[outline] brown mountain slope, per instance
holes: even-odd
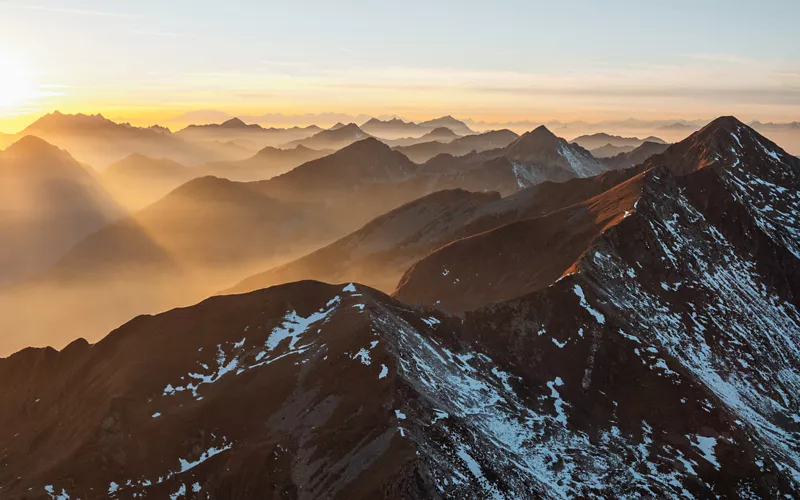
[[[339,281],[359,281],[388,293],[395,289],[399,280],[409,266],[429,253],[453,241],[480,233],[516,221],[540,216],[591,198],[636,175],[638,171],[633,169],[628,171],[610,171],[596,177],[584,179],[573,179],[565,183],[546,182],[520,191],[512,196],[500,199],[496,193],[469,193],[461,190],[439,191],[408,203],[371,221],[362,228],[334,243],[297,260],[248,278],[228,292],[243,292],[287,282],[308,279],[332,282]]]
[[[248,278],[226,292],[241,293],[288,282],[310,279],[329,282],[358,281],[385,291],[392,291],[403,271],[415,261],[431,251],[450,241],[464,222],[469,220],[487,204],[498,199],[497,193],[471,193],[459,190],[437,192],[408,203],[373,220],[357,231],[331,244],[297,260]]]
[[[0,285],[25,278],[53,264],[74,245],[89,234],[119,219],[125,214],[94,175],[79,164],[65,151],[59,149],[36,137],[27,136],[0,152],[0,262]]]
[[[397,296],[407,302],[441,306],[450,311],[463,311],[486,303],[511,297],[546,286],[568,269],[595,236],[599,226],[593,226],[590,222],[603,225],[604,218],[581,217],[574,207],[559,214],[552,214],[537,220],[520,222],[470,238],[454,242],[423,259],[409,270],[397,290]],[[739,212],[753,218],[760,230],[796,256],[800,255],[796,236],[800,234],[799,197],[800,162],[733,118],[725,117],[716,120],[687,139],[668,148],[664,153],[653,156],[636,169],[653,169],[679,176],[708,169],[708,175],[719,179],[715,184],[716,196],[724,199],[731,196],[741,201]],[[563,250],[558,256],[545,252],[552,261],[538,262],[528,247],[545,249],[536,245],[549,236],[555,238],[549,243]],[[628,199],[605,216],[618,218],[635,211],[629,207],[635,192],[630,192]],[[504,255],[488,266],[485,255]],[[571,231],[572,227],[587,228],[588,232]],[[687,179],[690,186],[701,182]]]
[[[394,295],[402,301],[424,304],[455,312],[473,309],[488,302],[512,298],[547,286],[564,273],[597,235],[610,226],[617,223],[633,210],[646,174],[639,175],[588,200],[535,218],[519,220],[476,235],[460,239],[430,254],[413,265],[400,280]]]
[[[753,416],[719,398],[706,380],[693,377],[691,361],[671,354],[663,340],[645,334],[598,301],[590,282],[571,277],[543,293],[472,314],[466,321],[410,307],[366,287],[301,282],[247,294],[212,298],[192,307],[131,321],[92,347],[78,340],[59,353],[51,349],[26,349],[0,362],[0,440],[7,466],[0,470],[0,487],[5,498],[120,498],[204,495],[213,498],[431,498],[445,494],[468,498],[670,496],[775,496],[797,492],[780,451],[753,426]],[[724,351],[714,350],[715,358],[724,360]],[[766,382],[778,380],[770,370]]]

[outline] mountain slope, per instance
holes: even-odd
[[[705,198],[714,196],[722,200],[732,197],[739,201],[738,216],[748,218],[764,234],[795,256],[799,256],[800,217],[797,210],[800,187],[798,160],[783,152],[776,146],[733,118],[720,118],[687,139],[668,148],[664,153],[653,156],[636,169],[666,171],[669,175],[686,176],[686,186],[708,185]],[[571,210],[491,231],[476,237],[454,242],[423,259],[408,271],[396,293],[403,301],[431,305],[438,304],[450,311],[459,311],[515,296],[547,285],[571,266],[567,255],[574,259],[585,250],[587,241],[582,241],[570,253],[556,256],[560,259],[555,267],[530,266],[525,244],[515,249],[514,244],[527,238],[536,241],[561,231],[570,236],[576,235],[569,228],[580,220]],[[615,207],[614,217],[623,217],[635,212],[625,204]],[[505,252],[507,257],[487,266],[485,255],[496,255]],[[598,224],[605,219],[597,218],[585,221]],[[710,211],[715,207],[706,201],[702,204]],[[552,257],[543,247],[543,255]],[[604,194],[597,197],[597,201],[604,199]],[[476,274],[476,268],[485,270]],[[561,244],[568,240],[558,239]]]
[[[344,192],[351,192],[362,186],[391,183],[408,178],[415,172],[416,166],[403,155],[392,150],[386,145],[374,138],[361,140],[325,157],[308,162],[284,174],[258,184],[261,188],[275,193],[280,196],[304,196],[327,193],[339,196]]]
[[[541,126],[531,131],[526,133],[502,150],[502,155],[513,162],[521,177],[530,180],[545,176],[549,178],[541,180],[565,180],[572,177],[590,177],[601,173],[608,169],[591,156],[589,152],[556,136],[545,127]]]
[[[487,204],[500,198],[496,193],[471,193],[459,190],[437,192],[408,203],[373,220],[362,228],[331,244],[297,260],[248,278],[226,293],[242,293],[283,283],[311,279],[328,282],[353,281],[363,282],[374,288],[391,291],[404,270],[415,261],[452,239],[463,223],[472,219]]]
[[[584,251],[589,243],[603,231],[621,220],[632,211],[644,181],[645,174],[640,174],[595,197],[539,217],[520,219],[479,234],[468,235],[428,255],[413,265],[400,280],[395,295],[399,300],[433,306],[448,311],[457,312],[476,308],[489,302],[509,299],[547,286],[563,274]]]
[[[551,191],[541,184],[507,199],[504,213],[562,203],[602,190],[591,198],[460,241],[511,232],[529,243],[515,249],[508,240],[481,253],[495,270],[510,269],[520,295],[467,312],[460,317],[407,304],[364,286],[298,282],[246,294],[215,297],[191,307],[134,319],[92,346],[78,339],[63,350],[26,349],[0,361],[0,489],[4,498],[176,497],[202,494],[212,498],[671,498],[675,497],[792,498],[800,494],[800,271],[797,201],[800,163],[734,118],[722,118],[635,169],[572,180]],[[557,280],[544,279],[530,294],[524,289],[544,261],[562,256],[572,262]],[[573,244],[542,252],[536,239],[567,230],[574,223]],[[551,193],[552,201],[529,196],[532,192]]]
[[[0,261],[0,285],[27,277],[51,265],[74,245],[89,234],[113,222],[125,214],[91,172],[87,171],[66,152],[36,137],[27,136],[0,152]]]
[[[296,260],[248,278],[227,293],[241,293],[286,282],[308,279],[331,282],[340,281],[358,281],[388,293],[394,290],[407,268],[430,253],[452,242],[517,221],[543,215],[589,199],[637,175],[638,171],[633,169],[629,171],[611,171],[596,177],[585,179],[573,179],[565,183],[545,182],[504,198],[493,192],[471,193],[458,189],[439,191],[410,202],[371,221],[362,228],[323,248]]]
[[[0,438],[8,465],[0,471],[0,486],[8,499],[54,496],[89,498],[96,492],[116,498],[198,494],[219,498],[290,496],[300,498],[429,498],[443,495],[476,498],[627,496],[775,496],[796,493],[796,487],[757,431],[660,345],[616,330],[618,318],[596,311],[588,282],[564,281],[525,309],[526,298],[473,315],[466,321],[409,307],[367,287],[301,282],[242,295],[212,298],[196,306],[130,322],[92,347],[78,340],[60,353],[49,349],[28,349],[0,362]],[[561,321],[546,314],[551,303],[562,306]]]
[[[338,150],[371,136],[363,131],[354,122],[340,127],[321,131],[315,134],[310,137],[289,142],[281,147],[283,149],[301,146],[312,149],[319,150]]]

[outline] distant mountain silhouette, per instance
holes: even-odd
[[[362,124],[361,128],[366,132],[374,136],[382,139],[395,140],[403,138],[418,138],[438,128],[446,128],[455,134],[459,136],[469,135],[474,133],[466,124],[449,116],[417,123],[411,122],[407,122],[397,118],[384,121],[374,118]]]
[[[418,125],[423,128],[432,130],[436,128],[443,127],[450,129],[455,133],[462,136],[473,134],[476,133],[468,127],[465,123],[448,115],[446,116],[421,122]]]
[[[324,130],[304,139],[295,140],[281,146],[283,148],[293,148],[299,146],[303,146],[311,149],[322,150],[337,150],[347,146],[370,136],[353,123],[349,124],[335,129]]]
[[[606,144],[606,145],[589,150],[593,157],[600,159],[607,158],[615,156],[619,154],[627,153],[632,151],[637,147],[631,146],[615,146],[611,144]]]
[[[353,143],[328,156],[308,162],[261,185],[282,194],[293,193],[300,196],[326,192],[339,192],[343,189],[349,192],[361,186],[379,183],[391,183],[411,176],[417,167],[403,155],[394,151],[388,146],[374,138],[366,138]],[[352,124],[335,131],[324,131],[311,138],[317,144],[346,140],[364,133],[359,128]]]
[[[74,245],[91,233],[100,229],[124,215],[123,211],[104,188],[92,172],[88,171],[66,152],[36,137],[27,135],[0,153],[0,256],[0,284],[18,280],[49,267]]]
[[[408,137],[392,140],[381,138],[381,141],[393,147],[398,147],[409,146],[417,144],[426,143],[437,141],[441,143],[448,143],[461,137],[446,127],[439,127],[419,137]]]
[[[135,154],[111,165],[100,174],[104,184],[118,201],[130,209],[139,209],[155,201],[185,182],[198,177],[211,176],[237,181],[252,181],[268,179],[281,174],[301,164],[328,154],[331,151],[318,151],[300,146],[293,149],[281,149],[266,147],[251,157],[243,160],[236,161],[208,163],[194,167],[187,167],[167,159],[155,159]]]
[[[423,163],[440,154],[447,154],[455,156],[460,156],[475,151],[480,152],[507,146],[520,136],[509,130],[497,130],[456,138],[445,142],[438,139],[426,142],[420,142],[407,146],[400,146],[395,148],[417,163]]]
[[[384,121],[373,118],[361,125],[361,129],[374,136],[384,139],[395,139],[411,137],[419,137],[433,129],[421,126],[412,122],[407,122],[397,118]]]
[[[697,130],[697,127],[695,125],[677,122],[659,127],[660,130],[671,131],[690,131]]]
[[[622,137],[601,132],[589,135],[584,135],[577,137],[570,142],[577,144],[586,149],[591,151],[604,146],[609,145],[617,147],[627,147],[634,148],[640,146],[643,142],[666,143],[662,139],[652,136],[642,139],[635,137]],[[623,150],[616,153],[624,152]]]
[[[181,163],[192,165],[214,160],[233,159],[230,149],[213,145],[201,145],[188,143],[175,134],[167,133],[163,129],[141,128],[125,123],[119,124],[105,118],[101,115],[64,114],[57,111],[40,118],[15,137],[21,138],[26,135],[34,135],[69,151],[76,159],[87,163],[99,170],[116,161],[136,153],[154,157],[165,157]]]
[[[628,152],[618,154],[614,156],[603,159],[603,162],[612,169],[623,169],[638,165],[644,162],[653,155],[662,153],[671,145],[647,141],[638,147]]]
[[[307,138],[321,131],[318,126],[283,128],[265,128],[257,124],[247,124],[238,118],[232,118],[220,124],[190,125],[175,134],[184,139],[195,143],[204,144],[233,142],[247,147],[250,154],[265,147],[276,146],[295,140]]]

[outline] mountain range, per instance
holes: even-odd
[[[11,291],[0,292],[3,331],[18,331],[23,327],[7,322],[20,305],[2,293],[29,294],[48,306],[22,316],[41,322],[31,344],[66,342],[92,330],[91,343],[78,338],[61,349],[29,347],[0,360],[0,491],[5,498],[792,498],[800,494],[800,161],[734,117],[719,117],[675,145],[647,141],[611,158],[595,158],[582,146],[555,135],[543,125],[503,143],[458,154],[443,152],[420,162],[350,124],[303,140],[341,145],[337,151],[260,182],[235,182],[206,176],[181,185],[150,206],[117,222],[110,222],[80,242],[47,272]],[[137,316],[98,341],[103,324],[109,330],[125,317],[190,303],[251,275],[223,295],[156,315]],[[62,318],[40,329],[55,304],[83,319],[72,327]],[[32,145],[69,163],[67,153],[30,138]],[[65,286],[57,301],[35,287]],[[91,287],[90,301],[75,294],[76,285]],[[452,140],[480,140],[477,133]]]
[[[629,147],[634,148],[640,146],[646,142],[660,143],[664,145],[665,141],[657,137],[651,136],[641,139],[634,137],[622,137],[601,132],[577,137],[571,141],[589,150],[594,150],[603,147],[610,146],[619,148],[624,147]]]
[[[68,151],[78,160],[87,163],[97,170],[137,152],[152,157],[164,157],[189,165],[194,165],[210,161],[240,159],[249,156],[249,151],[234,144],[215,142],[196,144],[185,141],[165,129],[159,129],[135,127],[125,123],[116,123],[100,115],[63,114],[56,111],[42,117],[19,133],[12,136],[7,142],[12,142],[30,135],[35,136]]]
[[[389,140],[407,137],[418,137],[429,133],[438,128],[445,128],[460,136],[470,135],[474,133],[465,123],[448,115],[440,118],[424,121],[418,123],[408,122],[395,118],[383,121],[374,117],[361,125],[361,129],[367,133],[374,136]]]
[[[330,154],[331,150],[319,151],[300,146],[290,149],[283,149],[267,146],[251,157],[236,161],[213,162],[191,167],[187,167],[166,158],[157,159],[138,154],[134,154],[111,165],[100,173],[104,185],[119,202],[130,209],[140,209],[154,202],[172,190],[188,181],[199,177],[212,176],[235,181],[253,181],[267,179],[282,174],[303,163]]]
[[[619,153],[614,155],[600,160],[612,169],[628,168],[642,163],[652,156],[664,152],[671,144],[652,142],[644,142],[643,144],[626,152]],[[592,154],[595,154],[593,150]]]
[[[398,145],[395,149],[401,152],[416,163],[423,163],[438,155],[443,154],[455,156],[462,156],[474,151],[479,152],[505,147],[518,138],[517,134],[509,130],[492,131],[444,140],[440,137],[431,137],[429,141],[419,140],[412,144]]]
[[[264,128],[257,124],[245,124],[240,118],[232,118],[219,124],[191,125],[180,130],[174,134],[185,140],[202,144],[215,142],[224,143],[232,142],[255,150],[270,146],[277,146],[288,142],[307,138],[321,131],[320,127],[313,125],[306,127],[276,128]]]
[[[311,149],[322,150],[328,149],[337,150],[347,146],[358,141],[371,136],[353,123],[342,126],[320,131],[310,137],[289,142],[282,147],[287,148],[291,148],[299,146],[307,147]]]

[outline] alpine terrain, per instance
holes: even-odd
[[[495,193],[441,192],[401,206],[341,240],[294,263],[309,272],[347,262],[332,284],[306,280],[208,299],[196,305],[130,321],[93,345],[79,338],[63,349],[28,348],[0,360],[0,494],[5,498],[675,498],[794,498],[800,489],[800,161],[734,118],[725,116],[631,169],[606,171],[587,154],[539,128],[503,149],[503,157],[532,173],[564,171],[565,183],[541,182],[502,199]],[[359,274],[358,261],[372,267],[423,253],[405,272],[392,296],[340,277]],[[375,181],[413,177],[413,167],[387,153]],[[287,189],[308,167],[281,180]],[[294,279],[286,267],[272,273]],[[334,188],[339,175],[323,180]]]

